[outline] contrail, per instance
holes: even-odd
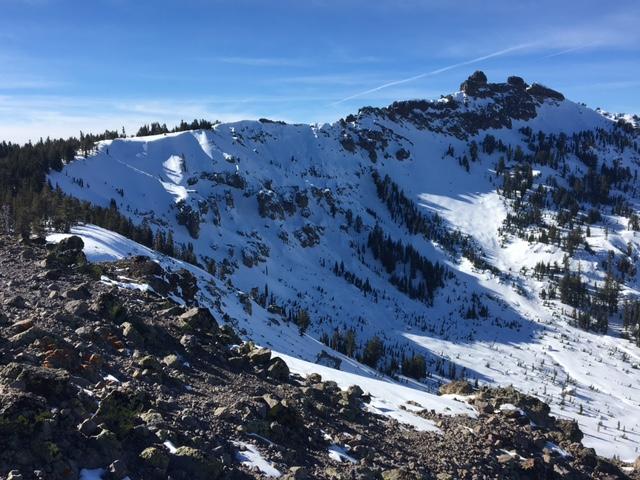
[[[592,46],[594,44],[586,44],[588,45],[584,45],[566,49],[546,56],[542,58],[550,58],[570,53]]]
[[[468,65],[499,56],[518,50],[530,47],[534,45],[533,43],[527,43],[508,48],[463,62],[455,64],[400,80],[390,82],[368,90],[354,94],[332,103],[330,105],[336,105],[355,98],[382,90],[389,87],[414,81],[423,78],[436,75],[459,67]]]

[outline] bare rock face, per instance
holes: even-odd
[[[539,99],[543,100],[547,98],[560,101],[564,100],[565,98],[563,94],[559,92],[544,86],[540,84],[535,83],[527,89],[527,93]]]
[[[308,223],[301,228],[295,231],[294,234],[300,243],[301,247],[308,248],[313,247],[319,244],[322,232],[322,228]]]
[[[460,90],[469,95],[474,95],[478,93],[479,89],[487,85],[487,78],[484,72],[478,70],[468,77],[460,86]]]
[[[507,83],[512,86],[522,90],[526,89],[528,85],[526,83],[522,77],[516,76],[509,76],[507,79]]]
[[[260,190],[257,195],[258,209],[260,216],[274,220],[284,220],[285,216],[285,212],[281,201],[277,193],[271,190]]]

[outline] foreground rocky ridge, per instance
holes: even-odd
[[[87,264],[81,239],[72,236],[54,247],[37,241],[23,245],[8,237],[0,237],[0,477],[5,478],[78,478],[82,469],[105,468],[103,479],[261,478],[278,470],[284,478],[432,479],[472,478],[627,478],[617,465],[601,458],[580,444],[582,434],[575,423],[553,419],[546,404],[511,389],[481,389],[475,393],[467,382],[446,385],[443,393],[470,394],[479,418],[441,416],[412,405],[418,414],[434,421],[442,432],[418,432],[391,419],[366,412],[367,393],[355,386],[345,391],[313,374],[306,379],[290,374],[287,365],[269,351],[241,341],[231,329],[192,302],[195,283],[187,271],[170,275],[145,257],[108,264]],[[246,461],[258,452],[274,470],[263,472]],[[188,305],[179,306],[160,295],[180,290]],[[134,288],[141,279],[154,288],[145,292]],[[113,286],[115,282],[128,283],[129,289]]]

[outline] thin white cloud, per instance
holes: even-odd
[[[592,45],[582,45],[580,46],[574,47],[562,50],[545,56],[542,58],[551,58],[555,57],[560,56],[582,50],[587,48]]]
[[[4,76],[0,75],[0,90],[31,90],[48,89],[65,85],[66,83],[29,76],[24,77],[20,76]]]
[[[636,88],[640,87],[640,80],[620,80],[618,81],[597,82],[588,84],[576,85],[572,86],[572,88],[576,88],[589,90],[600,89],[625,89]]]
[[[391,87],[415,81],[423,78],[437,75],[456,68],[469,65],[500,56],[519,50],[531,47],[535,44],[527,43],[504,49],[482,56],[476,58],[437,69],[429,72],[423,73],[410,77],[390,82],[349,96],[332,103],[332,105],[338,104],[360,97]]]
[[[79,131],[99,132],[108,129],[120,129],[123,125],[130,134],[143,124],[155,121],[175,125],[181,120],[190,120],[194,118],[206,118],[211,120],[232,121],[255,118],[259,116],[253,112],[229,105],[218,109],[196,100],[132,100],[127,103],[110,98],[77,98],[57,96],[14,95],[0,95],[0,139],[21,143],[31,140],[35,141],[42,137],[64,137],[78,135]]]
[[[353,73],[349,74],[326,74],[304,75],[285,77],[281,77],[267,80],[267,83],[284,84],[291,84],[307,86],[318,86],[325,87],[328,85],[355,86],[362,84],[363,80],[374,82],[382,80],[382,74],[378,73]]]
[[[308,58],[270,57],[230,56],[215,57],[214,60],[221,63],[244,66],[259,67],[309,67],[333,64],[348,64],[355,65],[374,64],[382,62],[382,58],[371,55],[358,55],[347,53],[343,51],[338,51],[320,57],[316,56],[312,56]],[[210,59],[205,58],[201,60],[209,61]]]
[[[217,57],[216,60],[223,63],[257,67],[300,67],[309,65],[308,61],[303,59],[271,57],[250,57],[232,56],[230,57]]]

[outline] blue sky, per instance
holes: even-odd
[[[636,1],[582,1],[352,0],[179,0],[0,0],[0,138],[19,142],[46,136],[63,136],[124,126],[131,133],[143,122],[159,121],[171,124],[193,117],[226,120],[266,117],[294,122],[331,122],[365,105],[385,105],[400,98],[433,98],[457,90],[460,83],[475,69],[483,69],[491,81],[503,81],[511,73],[556,88],[573,100],[616,112],[640,113],[640,3]]]

